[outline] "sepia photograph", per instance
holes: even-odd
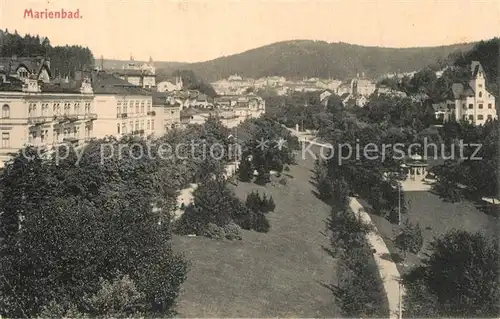
[[[0,0],[0,318],[500,318],[500,37],[500,0]]]

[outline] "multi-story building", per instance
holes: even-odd
[[[1,140],[0,149],[0,160],[2,164],[9,159],[11,154],[28,145],[50,147],[69,142],[79,146],[92,139],[113,136],[119,137],[125,134],[134,134],[145,136],[154,133],[155,129],[154,111],[152,107],[152,97],[149,91],[133,85],[104,72],[87,73],[77,72],[74,80],[55,80],[50,83],[41,83],[36,74],[32,74],[27,78],[21,78],[4,75],[0,80],[0,104],[1,108],[0,127]]]
[[[135,63],[135,62],[131,56],[131,61],[122,68],[124,69],[120,70],[114,71],[114,74],[120,78],[136,86],[139,86],[147,89],[151,89],[156,87],[156,77],[154,63],[151,57],[148,63],[144,63],[140,65]]]
[[[488,120],[492,120],[497,118],[497,114],[495,102],[495,97],[486,89],[486,75],[480,61],[472,61],[471,66],[471,80],[467,83],[454,83],[452,86],[453,101],[449,101],[433,105],[435,110],[436,118],[446,121],[451,119],[468,121],[475,125],[482,125]]]
[[[129,134],[145,136],[153,134],[155,130],[155,124],[154,111],[152,107],[152,93],[147,90],[129,83],[104,72],[100,72],[93,75],[92,82],[94,89],[94,104],[98,116],[94,126],[94,134],[99,137],[110,135],[118,137]]]
[[[82,143],[95,136],[93,131],[94,123],[97,118],[93,101],[93,90],[89,79],[62,84],[58,83],[41,87],[36,77],[21,80],[7,76],[0,85],[0,104],[2,108],[0,123],[0,129],[2,137],[0,148],[0,160],[2,164],[10,158],[10,154],[28,145],[41,146],[56,145],[63,142]]]

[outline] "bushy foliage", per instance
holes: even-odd
[[[269,225],[266,218],[260,211],[261,204],[258,192],[256,195],[258,199],[254,204],[250,204],[251,208],[242,203],[227,187],[225,181],[221,176],[215,179],[210,179],[199,185],[197,189],[193,192],[194,200],[188,207],[177,223],[175,229],[176,233],[185,235],[192,234],[214,238],[225,238],[224,229],[230,224],[235,224],[244,229],[260,231],[267,231]],[[250,203],[252,203],[253,194],[250,198]]]
[[[257,212],[266,213],[274,211],[274,210],[276,206],[274,200],[271,195],[269,198],[265,193],[264,193],[262,197],[260,197],[259,193],[255,191],[253,191],[247,195],[247,198],[245,204],[248,208],[254,212]]]
[[[32,148],[24,149],[2,170],[0,178],[1,199],[0,203],[3,244],[1,248],[2,278],[0,282],[0,307],[2,316],[15,317],[37,316],[43,310],[56,304],[62,314],[74,311],[88,313],[86,296],[97,294],[102,287],[102,280],[109,282],[114,281],[118,272],[135,283],[137,290],[143,297],[142,311],[153,316],[170,314],[180,287],[186,276],[187,262],[171,249],[169,215],[175,204],[176,195],[163,172],[164,167],[175,167],[175,163],[157,161],[153,156],[140,158],[132,145],[141,142],[146,149],[146,141],[132,138],[125,138],[120,141],[109,139],[95,141],[86,146],[79,161],[75,150],[70,149],[69,156],[55,159],[56,153],[41,153]],[[121,157],[117,152],[121,143]]]
[[[382,317],[388,315],[388,303],[384,288],[370,247],[365,236],[374,229],[368,225],[363,223],[357,216],[358,212],[352,212],[349,207],[349,202],[344,180],[333,180],[331,184],[332,193],[328,196],[332,199],[332,211],[327,223],[327,230],[330,234],[331,248],[331,253],[339,259],[339,268],[336,285],[330,285],[341,308],[343,315],[349,317],[369,317],[377,316]]]
[[[410,252],[416,254],[419,252],[423,245],[423,238],[422,234],[421,229],[418,223],[416,224],[411,223],[409,220],[406,220],[403,225],[401,233],[396,237],[395,243],[399,249],[405,252]]]
[[[253,178],[253,172],[252,163],[246,159],[243,159],[240,163],[238,167],[238,179],[243,182],[250,182]]]
[[[500,313],[498,302],[500,289],[499,280],[499,270],[498,265],[500,256],[497,243],[487,239],[480,233],[470,233],[463,231],[454,230],[433,241],[430,245],[430,253],[421,266],[413,269],[409,274],[404,276],[405,287],[409,287],[407,298],[411,301],[407,307],[407,312],[420,317],[427,314],[426,309],[430,299],[435,300],[431,303],[435,309],[434,316],[471,317],[497,317]],[[421,291],[428,293],[421,296]]]

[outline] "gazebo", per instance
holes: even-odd
[[[406,169],[407,175],[407,179],[416,181],[417,180],[422,180],[427,176],[429,163],[421,158],[423,157],[419,155],[413,155],[406,160],[404,166]]]

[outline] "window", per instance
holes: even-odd
[[[470,121],[473,121],[474,120],[474,116],[473,115],[469,115],[469,117],[468,117]]]
[[[127,111],[128,106],[127,108],[127,103],[124,103],[123,108],[123,113],[125,113],[126,114],[128,110]]]
[[[473,104],[469,104],[469,109],[473,109]]]
[[[135,131],[138,131],[139,129],[139,121],[135,121]]]
[[[492,109],[492,105],[490,102],[488,105],[488,109]]]
[[[156,129],[154,128],[155,120],[151,120],[151,130],[152,130]]]
[[[79,106],[80,106],[79,103],[75,103],[74,106],[74,114],[79,114],[79,109],[80,111]]]
[[[147,107],[147,111],[148,113],[151,112],[151,104],[148,100]]]
[[[122,134],[126,134],[127,132],[126,123],[122,123]]]
[[[484,116],[480,114],[477,116],[478,121],[479,120],[483,120],[484,118]]]
[[[140,125],[140,129],[143,130],[144,130],[144,120],[141,120]]]
[[[484,86],[482,84],[478,84],[478,87],[481,88]]]
[[[480,91],[479,90],[479,94],[478,94],[481,99],[482,96],[482,92]]]
[[[147,130],[150,130],[150,124],[151,124],[149,119],[147,122]]]
[[[2,118],[10,118],[10,109],[9,105],[5,104],[4,106],[3,104],[2,111]]]
[[[465,103],[462,105],[464,110],[465,108],[466,110],[466,104]]]
[[[145,104],[143,100],[141,103],[141,113],[144,113],[145,111]]]
[[[121,127],[119,123],[117,125],[117,133],[120,134],[120,129]]]
[[[490,120],[492,120],[492,115],[487,115],[487,119]]]
[[[129,123],[130,133],[134,130],[133,121],[130,121]]]
[[[477,105],[479,106],[478,107],[479,109],[483,109],[483,104],[481,103]]]
[[[2,148],[10,148],[10,133],[7,132],[3,132],[2,135]]]
[[[117,117],[120,117],[121,113],[121,107],[118,106],[117,109]]]
[[[85,114],[91,113],[90,112],[90,103],[88,102],[86,103],[85,104]]]
[[[137,113],[139,113],[139,103],[137,100],[135,104],[136,112]]]

